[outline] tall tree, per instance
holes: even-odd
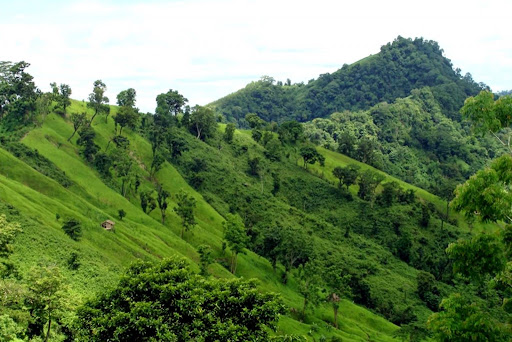
[[[72,114],[71,115],[71,122],[72,120],[74,130],[72,134],[67,140],[68,141],[70,141],[72,138],[81,127],[84,126],[87,121],[86,117],[86,113],[80,113],[82,114],[74,113]]]
[[[204,140],[214,135],[217,129],[217,123],[215,113],[211,108],[207,107],[195,106],[191,114],[190,119],[190,128],[192,133],[196,134],[197,139]]]
[[[33,77],[24,70],[31,65],[23,61],[18,63],[0,62],[0,121],[10,115],[13,122],[16,123],[26,122],[31,116],[35,108],[36,101],[40,94],[40,92],[33,81]],[[8,127],[14,130],[16,125]]]
[[[58,85],[54,82],[49,85],[52,87],[53,97],[59,107],[63,108],[64,114],[66,114],[66,109],[71,103],[70,97],[72,93],[72,90],[70,86],[66,84],[62,84],[61,83],[59,87],[56,86]]]
[[[93,109],[94,113],[89,123],[89,127],[91,125],[96,115],[101,114],[105,114],[107,118],[110,111],[110,107],[108,106],[109,100],[105,95],[107,88],[105,84],[100,80],[96,80],[93,85],[93,92],[89,96],[89,101],[87,106]]]
[[[163,188],[159,183],[157,186],[157,200],[158,206],[161,212],[161,220],[162,224],[164,224],[166,216],[166,210],[168,206],[168,204],[167,200],[170,195],[169,192],[164,189]]]
[[[237,279],[229,280],[207,279],[191,272],[186,261],[177,259],[168,259],[156,264],[139,261],[131,266],[115,288],[85,303],[78,311],[76,340],[99,341],[232,341],[250,341],[259,342],[270,341],[270,331],[275,329],[280,314],[284,313],[284,307],[276,294],[263,294],[257,290],[255,283]]]
[[[124,127],[127,127],[133,130],[136,127],[137,123],[139,117],[136,111],[132,107],[128,106],[123,106],[119,108],[119,110],[114,119],[116,126],[119,125],[120,127],[119,135],[122,135],[122,131]]]
[[[136,99],[136,93],[135,89],[131,88],[129,88],[129,89],[121,91],[117,96],[117,102],[118,106],[123,107],[123,106],[130,107],[135,107]]]
[[[248,241],[248,237],[246,233],[246,230],[241,218],[237,215],[227,214],[226,219],[223,223],[224,229],[224,238],[232,252],[232,256],[230,264],[230,269],[231,273],[235,274],[237,265],[237,257],[239,253],[242,253],[247,246]]]
[[[28,281],[28,294],[26,298],[26,303],[33,321],[29,325],[29,336],[44,336],[44,342],[49,341],[52,324],[56,319],[60,318],[69,306],[67,300],[68,294],[68,289],[64,282],[64,278],[57,266],[45,266],[43,267],[35,267],[31,269]],[[43,329],[46,324],[48,330],[43,335]]]
[[[196,225],[196,221],[194,215],[194,209],[196,206],[196,202],[195,198],[190,195],[186,193],[182,190],[176,195],[177,205],[174,209],[177,215],[181,218],[182,222],[181,237],[183,240],[184,231],[188,231],[192,229]]]

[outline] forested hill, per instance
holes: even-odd
[[[392,102],[396,99],[409,96],[411,90],[424,87],[431,87],[433,95],[439,103],[444,114],[451,118],[458,119],[458,110],[468,96],[476,95],[485,85],[476,83],[469,74],[462,76],[459,69],[454,70],[451,61],[443,56],[443,51],[436,42],[420,38],[408,39],[399,36],[393,42],[382,46],[380,52],[363,59],[351,65],[344,64],[342,68],[331,74],[321,74],[318,79],[309,81],[308,84],[276,81],[270,77],[264,77],[260,80],[249,84],[245,88],[218,100],[213,104],[219,112],[225,115],[228,121],[236,121],[244,125],[243,117],[248,113],[256,113],[266,121],[282,122],[288,120],[306,121],[346,110],[364,110],[380,102]]]

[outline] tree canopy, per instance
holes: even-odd
[[[254,283],[239,279],[229,280],[206,279],[190,271],[185,261],[176,258],[165,260],[157,264],[139,261],[131,266],[115,288],[84,304],[78,311],[78,320],[77,339],[84,341],[188,341],[192,340],[213,341],[269,341],[269,328],[274,329],[280,314],[283,313],[283,307],[278,297],[274,294],[263,294],[257,291]]]

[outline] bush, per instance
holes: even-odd
[[[68,218],[64,223],[62,227],[63,231],[72,239],[76,241],[79,241],[82,235],[81,223],[76,219],[74,218]]]

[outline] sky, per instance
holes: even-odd
[[[367,1],[295,0],[214,0],[162,1],[106,0],[100,1],[0,0],[0,61],[26,61],[32,65],[26,70],[34,77],[37,86],[44,91],[49,91],[51,82],[70,84],[75,99],[86,100],[95,80],[100,79],[107,85],[107,95],[113,105],[120,91],[130,88],[137,90],[137,106],[144,112],[154,112],[157,95],[170,89],[177,90],[187,98],[190,105],[205,105],[267,75],[283,81],[304,82],[378,52],[382,46],[400,36],[410,38],[421,37],[438,42],[454,66],[472,74],[475,81],[486,83],[495,91],[512,89],[512,31],[510,25],[511,0],[464,1],[432,0],[428,1],[378,0]]]

